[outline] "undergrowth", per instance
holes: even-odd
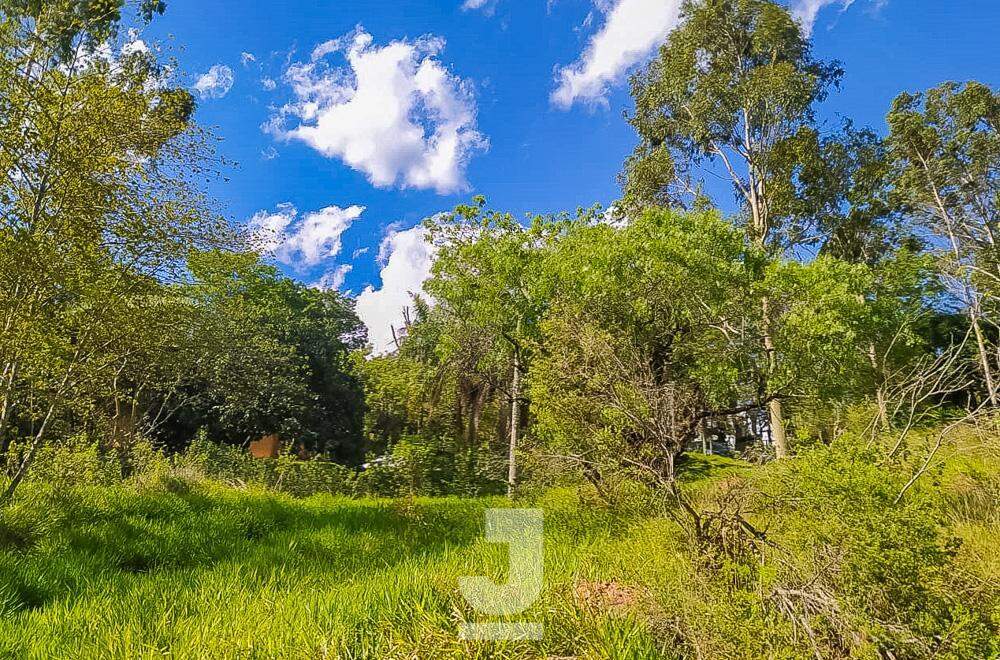
[[[539,658],[991,658],[1000,655],[998,464],[994,446],[953,437],[916,483],[905,488],[926,447],[915,441],[911,456],[887,461],[884,453],[853,438],[804,451],[795,459],[761,466],[692,454],[681,466],[679,492],[694,514],[636,484],[619,484],[613,504],[589,485],[549,488],[512,502],[498,496],[376,499],[323,493],[300,497],[232,479],[222,483],[189,465],[169,464],[128,477],[98,483],[30,481],[0,516],[0,657],[133,658],[180,657],[235,658]],[[466,642],[457,635],[461,622],[489,620],[473,611],[457,590],[460,575],[488,575],[502,583],[507,575],[506,549],[484,538],[484,510],[510,506],[539,506],[545,514],[545,582],[541,598],[516,619],[544,624],[542,641]]]

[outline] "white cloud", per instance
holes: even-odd
[[[121,51],[122,55],[126,56],[138,53],[149,54],[150,50],[147,44],[142,39],[134,38],[127,42],[122,46]]]
[[[249,66],[252,63],[256,63],[256,56],[249,52],[242,52],[240,58],[241,64],[245,67]]]
[[[492,15],[496,7],[498,0],[465,0],[461,6],[462,11],[468,11],[481,10],[488,15]]]
[[[551,101],[560,108],[568,109],[576,102],[603,103],[609,86],[621,80],[629,69],[648,58],[678,24],[680,17],[681,0],[618,0],[610,6],[603,2],[597,4],[606,13],[606,19],[601,29],[592,36],[586,48],[577,61],[559,71],[557,77],[557,88],[551,93]]]
[[[342,247],[341,236],[364,211],[364,207],[355,205],[345,208],[331,206],[301,216],[293,205],[285,203],[278,206],[277,212],[259,211],[248,221],[248,228],[255,248],[271,255],[280,262],[296,268],[311,267],[338,255]]]
[[[225,65],[217,64],[211,67],[208,71],[200,76],[195,83],[194,88],[203,98],[223,98],[230,90],[234,82],[234,75],[232,69]]]
[[[140,30],[131,27],[127,32],[125,42],[121,47],[121,52],[122,56],[126,56],[138,53],[149,54],[150,50],[149,46],[140,37]]]
[[[476,107],[470,84],[449,72],[438,59],[445,42],[435,37],[394,41],[385,46],[373,45],[373,37],[360,28],[355,33],[318,45],[308,62],[291,64],[284,73],[284,80],[291,86],[295,100],[281,108],[263,128],[280,138],[301,140],[324,155],[340,159],[354,169],[364,173],[373,185],[384,188],[394,186],[435,190],[443,195],[466,189],[465,169],[472,155],[486,148],[488,140],[476,129]],[[347,66],[335,66],[326,59],[333,54],[346,58]],[[286,129],[289,120],[298,125]]]
[[[809,36],[812,32],[820,11],[830,5],[839,5],[841,14],[855,4],[855,0],[790,0],[789,7],[793,16],[801,25],[805,34]],[[889,0],[871,0],[873,11],[879,11]]]
[[[342,264],[324,274],[313,286],[323,290],[340,290],[343,285],[347,275],[352,271],[353,266],[349,264]]]
[[[273,91],[276,89],[277,85],[276,81],[270,78],[266,77],[261,79],[261,84],[263,88],[267,91]]]
[[[412,305],[412,295],[421,293],[424,282],[429,278],[434,258],[434,248],[426,239],[426,229],[419,225],[408,230],[390,232],[381,244],[379,252],[383,266],[380,272],[382,283],[380,290],[368,285],[356,299],[356,312],[368,329],[369,340],[374,354],[379,355],[391,352],[395,347],[393,340],[393,327],[398,332],[403,326],[403,309]]]

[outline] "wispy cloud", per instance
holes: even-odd
[[[855,4],[855,0],[790,0],[789,7],[794,18],[799,22],[807,36],[811,34],[821,11],[828,6],[833,5],[839,6],[841,14]],[[887,4],[888,0],[870,0],[873,10],[877,11]]]
[[[295,206],[289,203],[283,203],[273,212],[259,211],[247,222],[254,246],[260,251],[272,256],[281,263],[300,269],[310,268],[338,255],[342,249],[341,236],[364,211],[364,207],[356,205],[344,208],[331,206],[301,216]]]
[[[488,15],[493,15],[499,0],[465,0],[461,6],[462,11],[473,11],[478,10],[483,12]]]
[[[341,290],[347,276],[352,271],[353,266],[349,264],[341,264],[324,274],[313,286],[323,290]]]
[[[630,68],[649,58],[677,25],[680,19],[681,0],[616,0],[612,3],[600,2],[597,6],[605,12],[605,20],[600,30],[591,37],[584,51],[576,62],[559,70],[557,76],[557,86],[551,95],[551,100],[558,108],[567,109],[577,102],[604,103],[609,86],[621,81]]]

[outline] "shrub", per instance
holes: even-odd
[[[59,484],[64,486],[101,484],[108,485],[121,480],[121,469],[116,458],[101,451],[97,442],[84,435],[77,435],[60,442],[43,445],[38,450],[26,478],[32,481]],[[28,449],[27,445],[13,444],[7,456],[8,472],[12,472],[23,459]]]
[[[354,484],[356,494],[386,497],[401,495],[423,495],[434,496],[456,494],[472,496],[503,493],[505,488],[506,463],[498,461],[488,452],[480,451],[474,460],[470,460],[467,451],[448,436],[427,436],[420,434],[410,434],[402,437],[385,456],[370,460],[357,475]]]
[[[135,438],[126,445],[110,448],[104,447],[100,441],[85,434],[78,435],[41,445],[25,478],[29,481],[66,487],[90,485],[111,485],[121,483],[127,478],[136,477],[170,466],[167,458],[144,438]],[[6,457],[6,471],[11,474],[23,459],[28,447],[22,444],[13,444]]]
[[[984,603],[954,598],[967,590],[953,562],[959,541],[940,525],[937,507],[931,493],[915,488],[898,497],[910,473],[884,464],[860,442],[846,438],[832,446],[814,449],[795,459],[774,465],[762,482],[763,505],[771,509],[765,520],[771,539],[794,559],[773,555],[776,579],[770,592],[778,608],[798,625],[811,625],[818,640],[830,647],[895,657],[988,657],[993,634]]]
[[[275,459],[257,459],[240,447],[214,443],[208,440],[204,433],[199,433],[188,449],[174,457],[175,471],[180,471],[190,476],[195,475],[233,485],[253,485],[271,489],[298,497],[305,497],[319,493],[347,495],[353,492],[354,472],[347,467],[328,461],[317,459],[308,461],[285,455]]]
[[[400,471],[386,461],[374,461],[369,463],[358,472],[353,482],[353,493],[358,496],[391,497],[396,496],[403,491],[404,484],[403,477]]]
[[[317,460],[305,461],[283,456],[275,459],[274,470],[274,482],[268,485],[279,491],[298,497],[305,497],[316,493],[351,494],[354,473],[351,469],[335,463]]]

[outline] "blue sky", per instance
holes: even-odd
[[[198,120],[219,138],[219,154],[236,163],[210,190],[233,220],[261,227],[282,269],[303,281],[338,285],[362,297],[358,307],[378,345],[411,290],[416,290],[430,260],[414,227],[421,219],[482,193],[492,205],[518,214],[557,211],[613,201],[619,192],[615,177],[636,139],[622,116],[630,105],[623,75],[644,61],[674,23],[676,0],[463,0],[366,0],[257,2],[170,0],[167,12],[139,37],[176,57],[199,101]],[[901,90],[918,91],[945,81],[974,79],[1000,86],[1000,1],[988,0],[788,0],[799,17],[811,26],[817,56],[843,61],[846,72],[842,90],[823,105],[821,116],[834,122],[841,115],[881,130],[889,102]]]

